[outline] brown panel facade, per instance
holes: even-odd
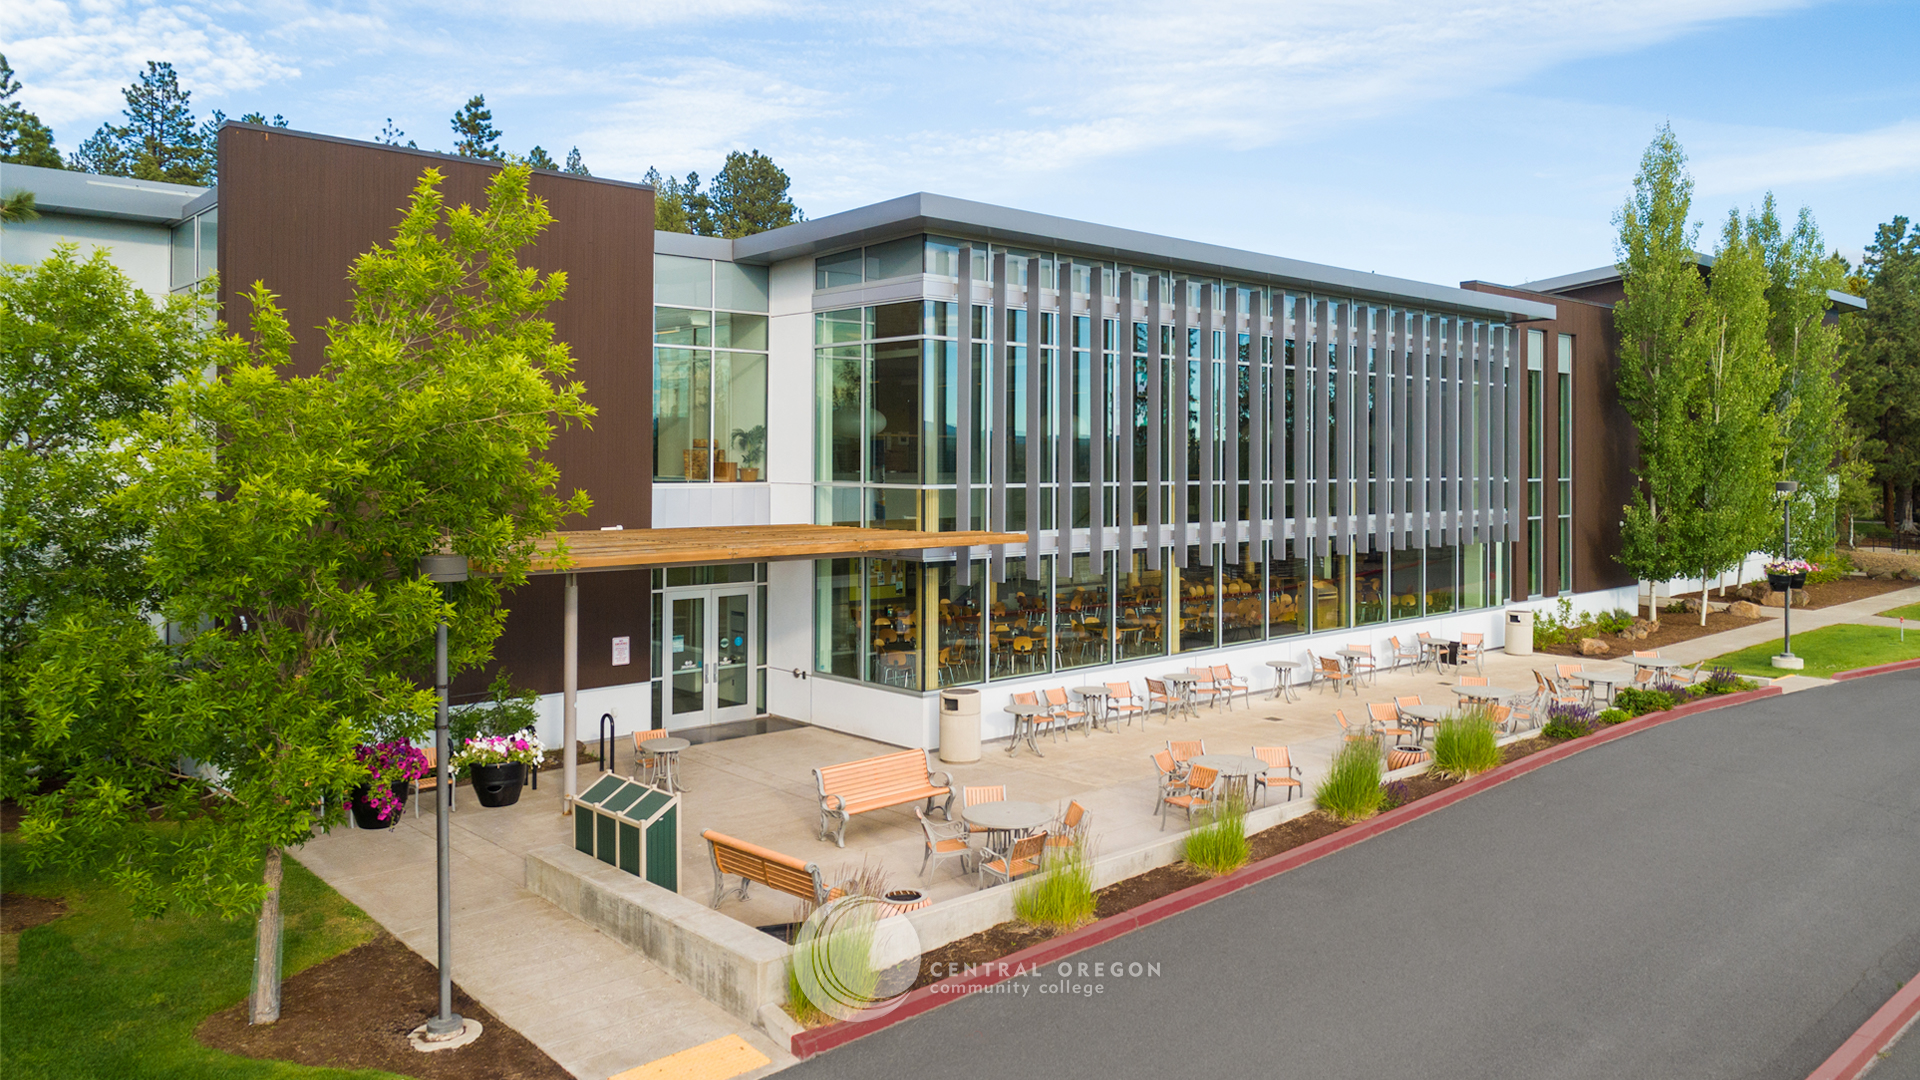
[[[292,365],[298,374],[315,373],[323,363],[326,321],[350,316],[352,289],[347,275],[356,257],[391,238],[413,188],[429,166],[444,174],[440,192],[448,205],[481,204],[497,165],[415,150],[231,123],[220,129],[219,239],[220,302],[230,325],[244,333],[248,312],[230,302],[259,280],[278,296],[296,340]],[[561,523],[562,529],[649,528],[651,521],[652,436],[653,192],[647,186],[540,172],[531,183],[555,219],[534,245],[520,253],[523,265],[568,275],[565,297],[547,311],[558,338],[569,345],[586,400],[597,410],[590,429],[559,430],[545,454],[558,468],[561,493],[584,488],[594,503],[588,515]],[[649,679],[647,571],[580,575],[580,684],[583,689]],[[541,575],[506,597],[510,614],[494,655],[519,686],[547,694],[561,691],[562,577]],[[465,697],[479,694],[492,671],[462,675],[454,686]],[[611,638],[630,637],[632,662],[620,668],[611,665]]]
[[[230,323],[243,330],[247,313],[228,303],[258,280],[279,296],[296,339],[292,365],[301,375],[315,372],[323,361],[325,322],[351,314],[350,268],[356,256],[389,239],[423,170],[431,166],[445,175],[440,190],[448,205],[481,204],[497,165],[439,154],[232,123],[220,131],[220,301]],[[653,192],[644,186],[542,172],[534,175],[531,190],[545,201],[555,221],[521,259],[526,266],[567,273],[566,296],[548,312],[558,338],[570,346],[587,401],[597,409],[591,430],[560,431],[546,455],[560,468],[560,490],[586,489],[594,504],[586,519],[566,522],[562,528],[649,527],[651,502]]]
[[[1573,334],[1573,496],[1572,589],[1578,593],[1634,585],[1634,578],[1618,563],[1622,509],[1632,497],[1632,469],[1637,458],[1637,434],[1616,395],[1617,357],[1611,305],[1478,282],[1462,282],[1463,288],[1555,304],[1558,318],[1521,323],[1521,364],[1525,365],[1524,331],[1539,330],[1546,334],[1545,373],[1551,376],[1556,368],[1558,334]],[[1550,377],[1544,396],[1543,537],[1547,581],[1560,581],[1557,490],[1559,402]],[[1514,547],[1513,599],[1526,599],[1527,584],[1523,572],[1528,543],[1525,527]],[[1523,398],[1523,432],[1530,423],[1531,402]]]

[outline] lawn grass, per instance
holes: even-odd
[[[1909,632],[1903,645],[1897,628],[1844,624],[1836,624],[1793,636],[1793,652],[1805,660],[1804,670],[1792,671],[1771,667],[1770,658],[1781,651],[1781,643],[1777,640],[1720,656],[1708,661],[1707,668],[1728,667],[1739,673],[1769,678],[1796,674],[1826,678],[1840,671],[1911,659],[1920,658],[1920,628]]]
[[[31,1080],[80,1077],[318,1080],[391,1078],[394,1074],[363,1070],[336,1070],[245,1058],[201,1046],[192,1033],[204,1018],[246,999],[253,965],[253,922],[177,915],[150,920],[133,916],[123,896],[97,874],[26,868],[17,836],[0,839],[0,872],[7,892],[64,897],[68,914],[20,934],[17,960],[0,972],[0,1071],[10,1080]],[[285,974],[289,976],[375,937],[378,925],[292,858],[285,861]]]
[[[1920,621],[1920,603],[1916,603],[1878,613],[1881,617],[1896,618],[1904,618],[1911,621]]]

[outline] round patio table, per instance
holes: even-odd
[[[1456,685],[1449,688],[1463,700],[1496,702],[1508,698],[1525,696],[1524,692],[1508,688],[1493,686],[1466,686]]]
[[[1604,701],[1611,702],[1617,685],[1633,682],[1635,675],[1633,669],[1615,665],[1612,669],[1583,667],[1569,675],[1569,679],[1605,688]]]
[[[1052,818],[1052,811],[1043,804],[1012,799],[978,804],[962,809],[962,818],[967,824],[988,831],[987,846],[997,852],[1004,853],[1012,841],[1029,834],[1047,823]]]
[[[1296,701],[1291,684],[1292,673],[1301,667],[1298,661],[1270,660],[1263,663],[1276,672],[1276,683],[1273,696],[1277,700],[1283,697],[1288,701]]]
[[[1208,753],[1189,758],[1188,765],[1215,769],[1227,785],[1237,790],[1243,801],[1247,794],[1246,787],[1250,777],[1268,769],[1269,765],[1261,759],[1253,756],[1222,753]]]
[[[1414,721],[1421,732],[1420,738],[1423,742],[1426,729],[1436,725],[1442,720],[1457,713],[1459,709],[1458,705],[1423,704],[1403,707],[1399,711],[1404,718]]]
[[[660,771],[662,783],[667,790],[675,792],[684,792],[678,781],[677,764],[680,752],[690,747],[691,743],[686,739],[674,737],[665,737],[645,741],[642,745],[644,753],[657,755],[661,758]]]
[[[1105,686],[1083,686],[1072,688],[1072,693],[1080,696],[1086,703],[1090,711],[1090,726],[1097,726],[1110,733],[1114,733],[1107,721],[1107,711],[1106,707],[1110,692]]]
[[[1687,666],[1686,662],[1682,661],[1658,657],[1643,658],[1639,657],[1628,657],[1623,660],[1636,668],[1648,668],[1658,670],[1664,670]]]
[[[1334,655],[1342,657],[1348,674],[1354,674],[1359,663],[1362,659],[1371,660],[1373,655],[1371,650],[1365,649],[1343,648],[1334,651]],[[1373,669],[1377,673],[1377,667]]]
[[[1008,755],[1015,754],[1023,737],[1028,746],[1036,756],[1045,756],[1038,749],[1035,740],[1035,729],[1034,718],[1049,713],[1052,706],[1036,704],[1011,704],[1004,710],[1015,716],[1015,728],[1013,738],[1007,750]]]
[[[1191,718],[1197,715],[1194,699],[1194,686],[1199,681],[1197,677],[1187,672],[1180,672],[1162,676],[1163,681],[1173,684],[1177,687],[1181,700],[1181,708],[1184,714]]]

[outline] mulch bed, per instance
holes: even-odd
[[[1803,590],[1806,594],[1806,603],[1802,604],[1796,599],[1795,606],[1796,610],[1824,608],[1915,587],[1915,582],[1897,579],[1848,578],[1808,585]],[[1723,596],[1716,590],[1710,590],[1711,598],[1714,602],[1731,602],[1739,598],[1730,590]],[[1700,594],[1696,591],[1676,595],[1676,599],[1697,598]]]
[[[431,1080],[571,1080],[570,1074],[516,1031],[504,1024],[454,985],[454,1011],[480,1021],[485,1028],[478,1040],[461,1048],[424,1053],[411,1049],[407,1034],[437,1012],[438,976],[434,966],[388,934],[297,974],[283,982],[281,1020],[271,1025],[249,1026],[244,1002],[205,1020],[195,1034],[207,1046],[248,1057],[344,1069],[376,1069]]]
[[[1059,931],[1034,927],[1014,919],[924,953],[914,989],[945,979],[969,964],[981,966],[1055,937]],[[1114,916],[1208,880],[1212,875],[1183,863],[1174,863],[1119,881],[1096,892],[1096,921]],[[1347,825],[1319,809],[1249,836],[1250,863],[1259,862],[1339,831]],[[1395,783],[1403,805],[1453,786],[1460,781],[1428,772]],[[1503,765],[1555,745],[1552,741],[1538,736],[1503,747]]]
[[[1651,650],[1730,630],[1752,626],[1765,621],[1765,617],[1756,619],[1742,618],[1722,611],[1708,614],[1705,627],[1701,625],[1698,614],[1664,613],[1657,626],[1644,640],[1629,640],[1611,634],[1599,637],[1610,647],[1608,658],[1621,658],[1636,650]],[[1579,639],[1558,644],[1534,646],[1537,653],[1561,656],[1580,657]]]
[[[0,834],[16,832],[24,815],[24,809],[12,799],[0,800]]]
[[[0,933],[14,934],[53,921],[66,913],[66,904],[62,898],[6,893],[0,895]]]

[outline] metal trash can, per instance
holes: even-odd
[[[948,763],[971,763],[979,761],[981,756],[980,697],[979,691],[972,689],[951,689],[942,691],[940,697],[939,752],[940,761]]]
[[[1511,656],[1530,656],[1534,654],[1533,642],[1534,612],[1530,609],[1511,609],[1506,612],[1507,618],[1505,645],[1505,652]]]

